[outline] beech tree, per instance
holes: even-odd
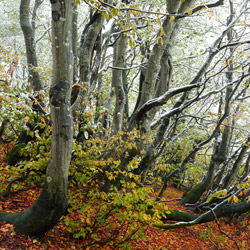
[[[20,24],[24,35],[26,47],[26,54],[28,66],[29,76],[29,81],[34,91],[39,91],[43,89],[43,86],[40,78],[39,73],[36,68],[38,66],[36,50],[35,32],[36,26],[35,28],[36,22],[36,14],[37,10],[42,3],[44,1],[40,0],[35,1],[35,2],[32,14],[32,18],[31,21],[29,17],[30,15],[30,1],[21,1],[20,8]]]
[[[249,145],[248,124],[244,121],[249,119],[247,107],[249,96],[249,59],[247,55],[249,49],[248,0],[236,1],[208,1],[190,0],[146,1],[71,1],[51,0],[52,12],[52,50],[53,58],[52,85],[49,91],[52,133],[51,155],[48,165],[43,190],[37,201],[28,209],[18,214],[0,213],[0,220],[14,224],[18,233],[32,235],[44,233],[55,225],[67,208],[67,198],[66,189],[73,144],[73,171],[79,186],[88,183],[92,188],[92,200],[82,191],[81,195],[91,202],[98,200],[100,207],[105,203],[102,216],[96,218],[108,218],[112,211],[122,206],[126,207],[126,200],[139,206],[143,204],[145,213],[154,216],[155,210],[149,208],[158,203],[167,192],[168,183],[173,183],[187,191],[179,204],[186,206],[194,212],[205,212],[201,215],[175,210],[161,211],[159,217],[164,223],[156,221],[154,225],[161,228],[172,228],[192,225],[213,220],[218,217],[244,213],[249,210]],[[34,27],[29,22],[28,11],[29,1],[21,1],[21,22],[27,49],[27,61],[31,67],[30,76],[34,73],[32,68],[37,66],[34,50]],[[145,201],[147,184],[160,186],[156,201],[152,203]],[[82,14],[76,10],[82,6],[89,11],[83,27],[77,25]],[[86,236],[87,227],[80,230],[76,236]],[[33,84],[34,91],[41,88],[38,79]],[[82,214],[88,206],[79,201]],[[34,24],[35,11],[41,1],[35,1],[33,19]],[[168,220],[181,221],[172,225],[164,224]],[[111,210],[107,211],[107,199],[111,204]],[[74,114],[72,121],[71,114],[72,109]],[[2,127],[6,131],[4,120]],[[75,142],[73,143],[73,126]],[[134,200],[127,199],[132,196]]]
[[[15,225],[15,229],[18,233],[28,235],[38,235],[46,232],[53,227],[64,213],[67,207],[67,190],[68,170],[70,162],[72,149],[73,127],[70,105],[70,97],[73,78],[73,65],[72,42],[72,23],[73,1],[68,0],[63,2],[57,1],[51,1],[52,7],[53,42],[52,46],[53,56],[53,81],[50,92],[52,135],[51,156],[47,167],[45,183],[41,194],[35,203],[29,208],[21,213],[13,214],[7,214],[0,211],[0,219],[7,222]]]

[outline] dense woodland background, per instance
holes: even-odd
[[[0,211],[0,221],[14,225],[17,234],[33,236],[44,234],[53,228],[60,220],[68,232],[76,238],[85,239],[85,246],[112,244],[126,249],[133,238],[144,239],[143,231],[148,225],[165,230],[190,226],[211,221],[218,221],[218,217],[226,217],[229,223],[236,218],[238,223],[248,218],[249,212],[250,159],[249,114],[250,41],[249,0],[207,0],[127,1],[33,0],[9,1],[1,0],[0,5],[0,134],[2,147],[6,149],[5,161],[8,167],[3,167],[2,184],[0,190],[3,201],[15,192],[38,187],[42,190],[35,202],[22,212]],[[179,206],[169,209],[166,200],[170,186],[182,191],[183,196],[177,198]],[[105,226],[106,233],[101,233]]]

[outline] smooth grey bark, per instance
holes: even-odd
[[[162,105],[168,101],[171,97],[179,93],[185,92],[183,94],[173,106],[161,120],[161,124],[153,140],[153,146],[149,145],[145,155],[144,155],[137,171],[143,171],[144,177],[147,172],[152,164],[152,160],[149,156],[154,157],[155,149],[163,140],[164,136],[169,124],[170,117],[181,112],[187,105],[183,105],[188,96],[188,91],[199,86],[200,86],[200,79],[206,70],[217,53],[215,49],[219,42],[223,38],[224,34],[215,41],[209,54],[206,60],[194,78],[190,81],[189,85],[185,86],[175,89],[168,89],[172,76],[173,64],[172,66],[171,48],[174,44],[175,38],[178,31],[178,22],[173,30],[169,40],[161,59],[161,64],[160,81],[159,86],[156,86],[157,91],[156,94],[156,98],[149,100],[134,112],[133,119],[138,120],[138,121],[142,120],[146,112],[150,111],[148,117],[152,120],[158,107]],[[163,195],[164,190],[167,188],[168,178],[166,178],[160,194]]]
[[[167,219],[171,220],[180,221],[180,222],[172,224],[154,224],[156,227],[164,229],[171,229],[184,227],[209,222],[221,217],[231,216],[235,214],[239,215],[248,212],[250,208],[250,203],[246,201],[243,201],[238,203],[232,204],[228,204],[227,201],[223,201],[216,206],[212,209],[205,213],[201,215],[193,214],[183,211],[177,210],[170,210],[170,214],[166,213],[165,215]]]
[[[15,225],[15,229],[17,233],[27,235],[40,235],[51,229],[58,221],[65,211],[68,203],[67,198],[67,192],[68,170],[72,152],[73,130],[73,125],[70,106],[70,99],[73,75],[73,68],[72,39],[72,16],[73,0],[67,0],[63,1],[53,1],[52,6],[52,28],[53,38],[52,42],[53,62],[53,82],[50,92],[52,135],[51,153],[47,169],[45,183],[41,194],[32,206],[20,213],[9,214],[4,212],[0,212],[0,220]]]
[[[207,59],[201,67],[196,75],[190,83],[194,83],[198,81],[199,78],[203,75],[213,59],[219,50],[215,48],[220,45],[220,43],[224,37],[232,28],[236,22],[240,18],[248,1],[244,1],[241,6],[240,10],[237,15],[237,16],[232,19],[227,26],[223,31],[219,37],[215,40],[212,46]],[[194,154],[204,145],[213,139],[216,134],[219,130],[219,124],[221,124],[223,120],[227,117],[228,111],[230,107],[228,105],[230,100],[227,100],[225,107],[225,111],[226,111],[223,115],[219,120],[216,128],[209,138],[198,144],[189,154],[183,161],[182,164],[168,175],[165,180],[164,186],[166,186],[166,182],[167,182],[180,171],[184,169],[190,157]],[[216,168],[216,164],[210,164],[211,169],[208,172],[208,179],[205,178],[202,182],[198,184],[193,188],[193,192],[187,194],[182,200],[179,204],[182,205],[188,203],[194,202],[198,200],[203,192],[204,188],[207,183],[210,184],[210,179],[209,179],[214,172]],[[162,125],[161,125],[163,129],[159,130],[160,131],[159,136],[163,135],[163,132],[166,126],[163,121],[165,120],[167,125],[168,123],[169,112],[166,112],[166,115],[162,115]],[[241,78],[237,85],[234,89],[234,91],[236,90],[242,80]],[[186,93],[183,93],[184,101]],[[230,99],[233,97],[230,95]]]
[[[213,155],[212,155],[207,173],[203,180],[198,184],[189,192],[183,198],[179,203],[181,205],[188,204],[186,203],[192,204],[196,203],[200,198],[203,193],[211,188],[212,184],[213,184],[215,175],[215,171],[219,168],[220,164],[226,160],[228,156],[230,146],[230,142],[232,134],[232,130],[231,126],[224,126],[224,129],[222,133],[222,139],[218,133],[218,139],[215,140],[214,149]],[[224,117],[226,118],[230,115],[231,109],[231,104],[233,89],[232,85],[228,84],[226,89],[225,100]],[[232,70],[234,62],[230,61],[226,74],[226,79],[227,83],[232,83],[233,79],[233,74]],[[228,18],[227,25],[229,25],[233,21],[234,15],[233,9],[231,6],[230,13]],[[227,38],[229,42],[232,40],[232,28],[227,31]],[[231,57],[233,54],[233,48],[230,48],[230,52],[229,56]],[[218,177],[218,182],[220,181]]]
[[[250,155],[249,153],[245,164],[243,173],[240,177],[236,185],[241,183],[244,182],[245,178],[246,179],[250,172]]]
[[[228,156],[230,146],[230,142],[232,135],[232,130],[231,126],[225,126],[223,131],[222,140],[219,149],[217,153],[217,158],[219,157],[221,159],[218,159],[221,162],[225,161]],[[233,82],[233,72],[232,70],[234,66],[232,60],[230,60],[226,74],[225,73],[227,83],[229,83]],[[228,102],[230,98],[233,91],[233,87],[232,85],[228,85],[226,89],[225,102]],[[230,8],[230,14],[228,18],[228,22],[227,25],[229,25],[232,21],[234,17],[234,12],[232,4],[231,0]],[[230,29],[227,34],[228,43],[229,41],[230,43],[233,38],[233,29]],[[229,116],[231,112],[231,105],[228,105],[227,111],[226,109],[225,111],[228,116]],[[229,57],[232,57],[234,53],[234,48],[229,48],[230,53]],[[230,124],[230,118],[228,118],[227,123]]]
[[[133,113],[130,120],[130,127],[136,127],[140,129],[144,134],[149,134],[150,130],[151,120],[152,117],[146,113],[139,119],[135,116],[139,108],[147,102],[153,98],[154,98],[156,89],[157,79],[160,69],[161,59],[166,47],[170,40],[174,30],[178,26],[177,23],[181,20],[171,20],[170,16],[167,16],[164,21],[162,27],[162,36],[159,32],[158,36],[162,38],[161,43],[160,41],[155,44],[152,50],[148,61],[144,79],[143,84],[142,92],[140,94],[140,99],[136,109]],[[177,1],[166,1],[167,7],[167,12],[172,13],[184,14],[195,2],[195,0],[189,0],[183,1],[179,0]]]
[[[91,19],[90,23],[87,26],[83,32],[81,40],[80,49],[79,59],[80,75],[80,81],[86,83],[90,84],[91,68],[92,61],[95,43],[101,31],[103,25],[104,19],[103,15],[100,13],[95,13]]]
[[[103,78],[103,73],[101,72],[98,73],[97,84],[96,107],[95,120],[95,124],[97,124],[99,120],[102,125],[103,129],[106,129],[107,127],[109,112],[110,109],[106,108],[105,102],[103,96],[102,89],[103,85],[103,81],[102,76]],[[107,40],[102,46],[102,55],[100,65],[101,69],[103,67],[105,63],[105,59],[107,52],[108,47],[107,44]],[[101,112],[101,107],[104,106],[104,112]],[[100,136],[101,138],[102,130],[101,128],[98,132],[101,133]]]
[[[225,126],[223,132],[222,139],[217,155],[218,160],[222,162],[226,160],[228,156],[233,130],[233,126]],[[226,75],[226,80],[228,83],[233,82],[233,72],[232,70],[234,66],[232,60],[230,60],[228,67],[229,67],[226,72],[225,77]],[[221,168],[221,170],[216,179],[214,182],[214,187],[219,186],[225,170],[226,166],[223,167],[225,168]],[[226,89],[226,93],[225,100],[227,101],[230,97],[232,93],[233,89],[232,85],[228,85]],[[230,23],[234,16],[233,4],[230,0],[230,15],[228,19],[228,23]],[[231,29],[227,34],[227,38],[229,42],[233,39],[233,29]],[[230,57],[232,57],[234,52],[234,48],[230,48]],[[230,115],[231,111],[231,106],[228,106],[227,114]],[[227,122],[229,124],[232,122],[232,118],[228,117]]]
[[[228,171],[224,177],[223,176],[221,188],[224,189],[228,189],[233,181],[237,175],[239,171],[245,156],[249,147],[250,138],[249,136],[246,142],[245,141],[240,152],[236,160],[233,165],[232,169]]]
[[[152,116],[148,115],[147,111],[151,110],[153,107],[157,107],[161,105],[167,101],[171,97],[176,94],[184,91],[182,88],[178,89],[174,89],[166,92],[158,98],[153,99],[159,87],[156,80],[159,73],[161,64],[162,56],[166,48],[167,44],[170,44],[171,38],[176,32],[174,29],[178,27],[177,22],[172,21],[169,16],[167,16],[162,26],[163,30],[163,34],[162,39],[163,43],[159,42],[155,44],[150,54],[149,58],[145,72],[145,78],[142,83],[142,88],[140,88],[139,98],[141,98],[137,101],[136,108],[131,117],[128,125],[128,129],[131,130],[136,127],[144,134],[149,135]],[[144,156],[143,157],[141,162],[139,168],[135,170],[135,173],[141,173],[143,170],[142,181],[144,181],[148,170],[152,165],[154,154],[153,146],[149,145]],[[191,1],[187,0],[187,6],[185,2],[185,8],[183,1],[172,1],[173,5],[169,7],[168,11],[171,13],[175,10],[179,9],[180,13],[184,13],[195,1]],[[128,163],[134,153],[132,149],[128,153],[128,157],[123,156],[123,162]],[[141,141],[137,141],[137,148],[141,148],[145,146]],[[196,81],[194,85],[186,86],[183,88],[191,89],[197,87]],[[168,70],[171,74],[172,69],[169,68],[173,65],[169,65]],[[126,169],[125,163],[123,164],[122,169]],[[171,79],[171,75],[169,75],[169,80]],[[105,185],[109,187],[109,184]]]
[[[78,13],[77,4],[74,4],[73,14],[72,21],[72,44],[74,60],[74,66],[73,79],[73,83],[76,83],[77,81],[78,76],[77,73],[77,63],[78,59],[77,52],[78,32],[78,22],[77,24],[78,18]]]
[[[219,142],[220,138],[215,140],[213,154],[211,158],[207,174],[206,175],[201,182],[194,186],[194,188],[187,193],[179,203],[179,205],[189,204],[193,204],[197,202],[200,198],[203,193],[210,188],[214,180],[215,171],[217,170],[220,164],[226,160],[229,146],[230,146],[231,130],[227,129],[228,130],[224,130],[223,135],[221,141],[220,140]],[[228,117],[231,103],[232,96],[233,92],[231,88],[230,87],[230,91],[226,90],[227,93],[231,95],[228,96],[226,95],[225,105],[223,115],[220,120],[220,124]],[[217,126],[214,132],[214,136],[218,135],[220,128],[217,122]]]
[[[171,52],[171,46],[172,45],[168,44],[165,49],[161,59],[161,65],[160,76],[159,85],[157,89],[156,96],[156,97],[160,96],[169,90],[172,77],[173,68],[173,64]],[[172,40],[173,42],[173,37],[176,37],[172,34],[171,42]]]
[[[79,64],[79,78],[81,86],[78,93],[79,98],[77,102],[75,102],[74,109],[74,120],[84,121],[85,119],[83,116],[86,105],[85,104],[85,99],[88,95],[92,86],[91,75],[93,68],[91,68],[96,66],[93,59],[95,49],[97,51],[96,45],[97,45],[100,36],[104,21],[104,18],[102,14],[96,11],[90,18],[89,23],[85,27],[82,33],[81,37],[78,62]],[[82,130],[82,123],[79,123],[78,130],[77,141],[84,141],[84,134]],[[96,70],[98,71],[98,66]],[[96,53],[97,54],[100,52]]]
[[[39,91],[43,89],[43,86],[40,77],[39,73],[36,69],[38,65],[36,52],[35,33],[35,24],[36,14],[37,10],[42,3],[44,1],[40,0],[36,0],[35,3],[33,10],[32,21],[30,19],[30,0],[21,0],[20,7],[20,23],[24,36],[25,43],[26,49],[26,55],[28,67],[29,77],[29,82],[34,92],[35,91]]]
[[[113,68],[112,73],[112,86],[114,87],[115,91],[115,95],[116,99],[115,104],[115,108],[113,118],[113,133],[116,133],[122,130],[124,117],[124,112],[126,100],[125,85],[124,87],[125,83],[123,81],[123,72],[122,67],[123,69],[125,65],[125,58],[128,46],[128,38],[126,35],[122,34],[120,36],[114,45],[114,51],[113,55],[114,59],[113,65],[115,68]],[[114,69],[116,68],[121,68],[121,69]]]

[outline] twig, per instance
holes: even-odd
[[[96,241],[92,243],[86,244],[82,246],[83,249],[89,247],[87,246],[92,246],[97,244],[102,245],[104,245],[113,240],[117,238],[119,234],[119,231],[115,231],[114,235],[103,241]]]
[[[167,200],[163,200],[155,201],[159,203],[168,202],[177,201],[183,199],[181,198],[174,198],[176,199]]]
[[[14,184],[14,183],[19,181],[20,182],[26,180],[29,175],[29,173],[33,170],[27,170],[27,173],[21,177],[14,178],[14,179],[10,181],[7,187],[7,190],[4,192],[0,194],[0,198],[5,196],[9,196],[11,194],[17,193],[22,191],[26,191],[30,189],[33,189],[31,188],[21,189],[14,192],[11,192],[12,185]]]
[[[213,240],[209,237],[206,238],[217,248],[215,249],[219,249],[219,248]]]
[[[221,233],[225,235],[230,239],[233,241],[234,241],[235,244],[238,250],[240,250],[240,249],[235,239],[228,234],[223,230],[221,228],[220,224],[216,215],[213,209],[210,209],[214,216],[216,221],[216,223]]]

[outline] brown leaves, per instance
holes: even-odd
[[[182,228],[171,230],[165,230],[156,228],[152,226],[147,226],[144,233],[145,237],[134,239],[128,243],[132,249],[138,250],[163,249],[173,250],[180,249],[190,250],[211,249],[235,249],[234,242],[221,233],[215,221],[210,223],[202,224],[186,228]],[[71,212],[67,217],[63,218],[59,224],[43,236],[39,237],[30,237],[17,235],[14,230],[14,226],[9,224],[0,223],[0,249],[82,249],[82,246],[86,244],[88,239],[77,239],[73,238],[72,234],[67,231],[66,224],[61,222],[69,218],[73,218],[78,219],[76,212]],[[28,208],[37,198],[41,189],[37,189],[24,192],[4,198],[4,201],[0,201],[0,211],[18,211]],[[250,230],[247,219],[243,220],[240,225],[230,224],[226,224],[224,220],[220,219],[220,228],[236,240],[241,249],[250,249],[250,245],[249,241],[250,235]],[[183,192],[172,187],[169,187],[164,198],[166,204],[170,209],[179,207],[176,205]],[[119,249],[119,247],[114,246],[116,239],[102,246],[92,245],[84,249],[98,250]],[[1,159],[5,154],[2,147],[0,150],[0,168],[2,176],[8,176],[9,167],[8,169]],[[232,196],[232,201],[235,202],[241,197],[247,194],[247,188],[237,196]],[[103,239],[106,235],[109,230],[108,225],[104,225],[103,230]],[[113,217],[113,223],[117,228],[122,223]],[[6,186],[6,178],[0,178],[0,186]],[[133,186],[132,191],[136,192]],[[81,216],[85,218],[86,214]]]

